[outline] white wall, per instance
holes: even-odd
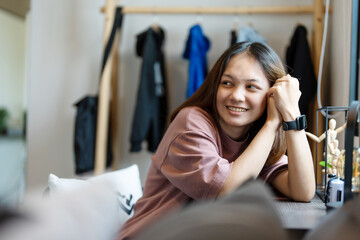
[[[32,0],[31,6],[30,54],[29,79],[28,162],[27,178],[29,187],[46,184],[48,174],[51,172],[63,177],[74,177],[73,138],[75,109],[72,105],[85,94],[96,93],[102,53],[102,41],[104,18],[99,9],[106,1],[86,0]],[[125,15],[123,26],[121,44],[119,97],[120,107],[120,126],[119,133],[121,140],[119,147],[121,154],[120,167],[128,166],[133,163],[139,163],[143,182],[149,165],[151,155],[145,151],[139,154],[129,154],[129,138],[139,79],[139,71],[142,60],[135,56],[135,36],[149,27],[156,16],[166,32],[165,49],[168,78],[170,111],[184,100],[187,81],[187,70],[188,62],[181,58],[189,28],[198,20],[198,15]],[[300,22],[307,26],[310,40],[312,29],[312,15],[242,15],[238,16],[241,27],[251,21],[256,29],[264,36],[279,55],[284,60],[286,48],[297,23]],[[222,52],[229,46],[230,32],[233,26],[234,15],[202,15],[202,24],[204,32],[211,39],[211,48],[207,58],[210,68]],[[311,5],[313,1],[296,1],[276,0],[270,2],[265,0],[260,1],[214,0],[184,0],[180,2],[175,0],[139,1],[123,0],[123,4],[149,6],[265,6],[270,4],[275,6],[300,5]]]
[[[21,128],[23,124],[24,101],[25,55],[25,20],[2,9],[0,9],[0,107],[6,107],[10,114],[8,121],[9,127],[14,128]]]
[[[32,0],[31,5],[31,11],[29,45],[29,92],[28,115],[28,147],[27,182],[29,187],[41,184],[46,184],[48,174],[52,172],[64,177],[72,177],[74,172],[73,141],[73,134],[75,110],[74,103],[84,95],[96,93],[99,73],[99,69],[101,57],[102,37],[104,18],[100,11],[103,1],[71,0]]]

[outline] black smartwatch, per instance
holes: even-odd
[[[287,122],[283,122],[282,124],[283,128],[284,131],[291,130],[297,130],[299,131],[307,128],[307,122],[305,114],[300,116],[295,119],[297,120]]]

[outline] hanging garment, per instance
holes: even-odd
[[[136,107],[133,121],[131,137],[131,152],[139,152],[141,149],[141,145],[144,140],[147,140],[148,146],[148,151],[155,152],[160,142],[164,132],[166,124],[167,113],[166,80],[165,75],[164,55],[162,50],[162,46],[164,41],[165,35],[164,31],[159,27],[158,32],[150,28],[137,36],[136,48],[136,52],[138,56],[143,58],[140,79],[140,83],[138,91]]]
[[[237,42],[242,42],[246,41],[251,42],[261,42],[259,43],[267,44],[267,40],[256,31],[253,27],[249,26],[241,27],[238,33]]]
[[[204,35],[202,29],[200,25],[194,25],[191,29],[187,40],[185,50],[182,56],[186,59],[189,59],[189,74],[187,94],[187,98],[191,96],[202,84],[208,72],[207,67],[207,63],[206,54],[210,47],[210,42],[208,38]]]
[[[286,54],[286,61],[287,69],[288,73],[299,80],[300,88],[302,94],[299,101],[299,105],[301,113],[307,115],[309,114],[309,105],[311,100],[316,93],[317,83],[316,77],[310,53],[309,45],[307,39],[307,31],[305,27],[299,24],[296,28],[292,38],[290,44],[287,49]]]

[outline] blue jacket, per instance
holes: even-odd
[[[204,80],[208,72],[207,67],[207,63],[206,54],[210,47],[210,42],[208,38],[204,35],[202,29],[200,25],[194,25],[191,29],[186,43],[186,47],[182,57],[189,59],[189,75],[188,84],[187,97],[189,97],[200,87]]]

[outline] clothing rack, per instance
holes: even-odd
[[[208,7],[167,7],[147,6],[124,6],[122,10],[123,14],[180,14],[220,14],[224,15],[249,14],[313,14],[313,61],[316,75],[318,72],[323,30],[324,16],[324,6],[322,0],[314,0],[314,4],[307,6],[256,6]],[[95,152],[95,163],[94,174],[100,174],[105,171],[106,161],[106,153],[107,139],[110,105],[112,113],[111,124],[111,130],[116,134],[112,134],[113,159],[112,169],[116,171],[119,157],[117,132],[116,119],[118,109],[117,100],[117,66],[118,58],[117,54],[118,49],[116,43],[112,49],[109,58],[102,75],[99,93],[97,130]],[[109,37],[114,17],[115,10],[117,6],[116,0],[106,0],[106,5],[101,10],[105,15],[104,40],[104,47]],[[116,37],[114,43],[118,42],[119,36]],[[314,102],[314,113],[317,107]]]
[[[208,7],[154,7],[147,6],[149,7],[124,6],[123,11],[124,14],[310,14],[314,12],[313,6],[279,6],[275,7],[271,6],[267,7]],[[101,11],[103,12],[106,10],[102,7]]]

